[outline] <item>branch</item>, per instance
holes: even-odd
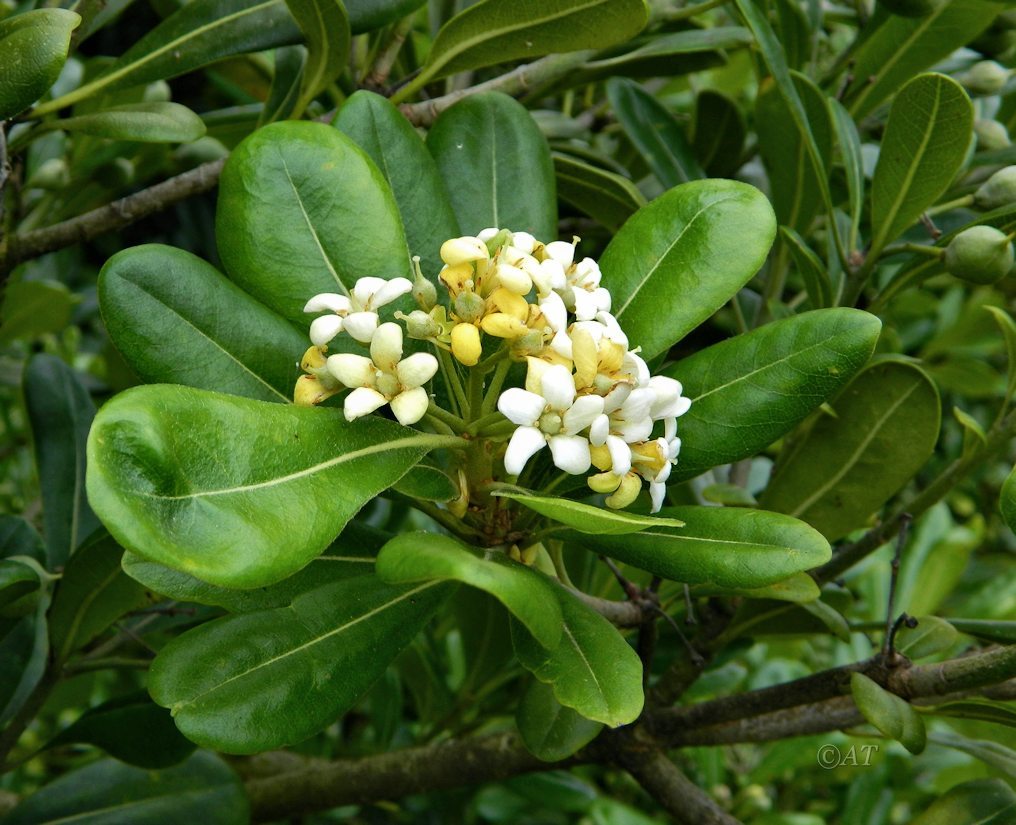
[[[208,162],[165,181],[63,222],[21,235],[14,235],[0,247],[0,273],[7,274],[17,263],[78,243],[87,241],[101,234],[124,227],[167,208],[189,197],[212,189],[217,184],[225,159]]]

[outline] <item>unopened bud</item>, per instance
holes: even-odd
[[[454,303],[454,310],[459,319],[465,322],[472,324],[478,323],[485,311],[485,302],[480,296],[473,292],[469,291],[460,292],[455,298]]]
[[[985,96],[997,94],[1005,87],[1010,75],[1010,71],[995,61],[987,60],[976,63],[958,79],[971,95],[980,96]]]
[[[587,484],[592,491],[599,493],[612,493],[617,489],[621,482],[621,477],[611,472],[605,472],[603,473],[595,474],[587,478]]]
[[[993,174],[974,194],[975,205],[982,210],[993,210],[1016,202],[1016,166],[1008,166]]]
[[[988,119],[979,119],[973,124],[979,148],[986,151],[990,151],[1004,149],[1011,145],[1010,137],[1005,126],[997,121]]]
[[[606,497],[605,504],[612,509],[622,509],[633,503],[637,497],[641,489],[641,480],[635,473],[629,473],[625,475],[616,491],[611,495]]]
[[[944,264],[947,271],[956,277],[974,284],[992,284],[1006,276],[1013,267],[1014,261],[1014,251],[1009,237],[998,229],[987,226],[975,226],[961,232],[950,242],[945,251]]]
[[[441,332],[439,324],[434,320],[430,314],[421,310],[415,310],[408,315],[399,312],[395,312],[395,318],[405,323],[408,337],[419,340],[429,340],[437,337]]]
[[[412,291],[412,295],[418,306],[424,310],[429,312],[437,303],[437,293],[436,288],[433,283],[424,276],[420,267],[420,260],[419,256],[413,256],[413,262],[416,274]]]
[[[42,163],[32,174],[26,184],[26,188],[36,188],[50,190],[59,190],[65,188],[70,182],[69,166],[63,158],[52,158]]]
[[[475,237],[466,236],[445,241],[440,250],[440,256],[444,262],[450,266],[486,259],[490,256],[487,246],[482,241]]]
[[[482,352],[479,330],[475,325],[468,323],[459,323],[452,329],[451,338],[452,353],[459,362],[466,366],[473,366],[478,362]]]
[[[486,247],[492,257],[504,244],[511,242],[511,232],[506,229],[501,229],[494,235],[485,241]]]

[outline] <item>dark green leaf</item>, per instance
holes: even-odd
[[[124,547],[148,559],[226,587],[259,587],[283,580],[319,555],[365,502],[395,482],[429,450],[450,443],[448,439],[407,429],[375,416],[348,424],[339,410],[267,403],[171,385],[138,387],[117,396],[99,412],[89,440],[88,495],[107,526]]]
[[[83,540],[99,525],[86,498],[85,486],[86,468],[85,445],[96,409],[88,393],[72,369],[54,355],[40,354],[29,359],[24,376],[25,400],[34,438],[35,455],[43,498],[43,519],[49,569],[63,565]]]
[[[181,764],[162,771],[152,771],[126,765],[113,759],[102,760],[66,774],[22,802],[4,821],[6,825],[53,825],[70,822],[86,822],[90,825],[165,825],[170,822],[199,822],[203,825],[247,825],[250,820],[249,805],[241,783],[231,769],[214,754],[199,751]]]
[[[820,621],[828,630],[832,634],[843,642],[850,643],[851,633],[848,622],[840,612],[825,602],[819,599],[814,601],[800,604],[801,609]]]
[[[192,741],[229,753],[252,753],[299,742],[337,720],[377,679],[393,659],[409,643],[448,594],[448,589],[432,582],[410,587],[391,587],[370,575],[321,586],[296,598],[289,607],[219,618],[184,634],[163,648],[150,669],[149,688],[156,702],[171,709],[178,728]]]
[[[98,290],[103,319],[112,340],[136,373],[147,382],[181,384],[269,401],[289,402],[299,371],[296,364],[309,342],[287,322],[235,286],[209,264],[184,250],[153,244],[123,250],[110,258],[100,273]]]
[[[42,678],[48,664],[50,651],[46,614],[50,604],[49,595],[43,590],[33,613],[16,620],[0,620],[0,686],[0,726],[4,725],[21,710]]]
[[[1016,322],[1005,310],[985,303],[984,309],[990,312],[1003,335],[1007,357],[1008,377],[1006,393],[1009,398],[1016,396]]]
[[[941,731],[932,734],[928,737],[932,743],[952,748],[971,755],[1005,774],[1011,780],[1016,780],[1016,751],[994,741],[988,740],[978,740]],[[1008,825],[1016,815],[1016,804],[1006,811],[1007,815],[1000,820]],[[982,825],[982,823],[994,823],[995,819],[978,819],[973,825]]]
[[[296,115],[301,114],[315,97],[337,78],[345,68],[350,46],[350,22],[342,0],[286,0],[286,5],[302,31],[307,45],[307,56],[301,81],[300,97],[295,107]]]
[[[41,568],[28,557],[25,561],[10,559],[0,560],[0,621],[20,618],[34,611],[37,605],[39,592],[42,587]]]
[[[0,22],[0,66],[5,67],[0,79],[0,122],[9,119],[22,112],[49,90],[58,77],[67,58],[72,31],[79,25],[81,18],[74,12],[58,8],[42,8],[7,17]]]
[[[516,501],[531,510],[580,532],[613,535],[622,535],[656,527],[681,527],[685,524],[679,520],[653,516],[645,516],[591,505],[567,499],[518,493],[507,491],[496,491],[494,495]]]
[[[724,50],[743,48],[751,43],[751,33],[742,27],[730,26],[717,26],[708,28],[696,28],[670,33],[657,33],[637,48],[587,62],[575,72],[575,82],[587,82],[606,76],[642,77],[675,76],[725,63]]]
[[[302,75],[307,58],[307,50],[304,46],[297,45],[277,48],[274,54],[274,69],[269,93],[258,121],[258,127],[275,121],[289,119],[295,109],[299,99]]]
[[[1011,644],[1016,644],[1016,621],[971,619],[961,618],[950,618],[948,621],[961,632],[987,641]]]
[[[358,34],[376,29],[400,19],[424,4],[426,0],[342,0],[349,16],[350,26],[354,34]]]
[[[766,198],[755,188],[737,181],[703,180],[677,186],[638,211],[613,238],[600,259],[604,282],[613,295],[613,312],[631,339],[642,347],[642,357],[649,359],[659,355],[718,310],[748,282],[764,262],[776,232],[776,219]]]
[[[803,281],[812,308],[818,309],[834,306],[833,289],[825,266],[814,252],[796,231],[785,226],[780,226],[780,239],[789,251]]]
[[[921,709],[931,715],[988,722],[993,724],[1016,728],[1016,710],[1010,705],[997,702],[975,699],[969,699],[942,703]]]
[[[393,486],[394,491],[410,497],[437,502],[447,502],[459,496],[459,488],[455,481],[443,470],[437,467],[420,464],[414,467]]]
[[[918,754],[924,750],[927,737],[923,720],[916,710],[902,698],[886,690],[863,673],[855,672],[851,674],[851,691],[856,705],[865,718],[881,732],[891,738],[900,741],[911,753]]]
[[[868,361],[882,327],[878,318],[847,307],[810,312],[766,325],[759,329],[712,346],[665,369],[663,373],[682,381],[684,394],[693,400],[690,410],[680,419],[681,455],[672,478],[691,478],[711,467],[750,457],[776,441],[835,393]]]
[[[1005,521],[1014,532],[1016,532],[1016,468],[1015,466],[1003,485],[1000,500],[1000,506],[1003,517]]]
[[[602,730],[602,724],[585,718],[573,709],[561,705],[555,697],[551,686],[534,678],[523,695],[516,713],[516,723],[527,749],[541,760],[551,762],[567,758],[590,742]]]
[[[886,361],[867,367],[830,403],[834,414],[820,413],[817,421],[778,462],[769,485],[760,500],[762,506],[806,520],[832,541],[864,525],[869,517],[914,476],[934,450],[940,426],[940,405],[936,388],[919,368],[908,363]]]
[[[692,148],[702,168],[712,177],[732,177],[740,167],[746,135],[746,126],[740,110],[732,100],[716,91],[705,89],[696,96],[695,124]],[[692,31],[704,33],[715,31],[714,29]]]
[[[598,221],[609,230],[616,231],[635,212],[645,204],[645,199],[633,183],[621,175],[590,165],[570,156],[554,152],[553,160],[558,196],[567,203]]]
[[[386,278],[410,275],[409,257],[399,213],[387,183],[367,156],[346,136],[325,124],[291,122],[270,124],[245,139],[230,156],[221,176],[216,228],[219,252],[229,278],[264,304],[298,325],[310,325],[302,308],[313,295],[324,292],[348,293],[357,279],[365,275]]]
[[[858,231],[862,212],[865,192],[865,180],[860,139],[857,127],[844,106],[835,98],[827,97],[826,101],[829,106],[847,186],[851,231],[848,241],[848,250],[856,248]]]
[[[27,556],[39,562],[44,562],[46,557],[46,550],[42,539],[31,524],[22,517],[5,514],[0,514],[0,558],[8,558],[14,556]]]
[[[557,238],[557,216],[553,166],[546,140],[526,109],[508,96],[498,93],[485,93],[467,97],[441,114],[427,135],[427,146],[436,160],[462,231],[474,235],[488,226],[528,232],[544,242]]]
[[[913,820],[911,825],[1011,825],[1016,815],[1016,792],[1002,779],[980,779],[968,781],[953,787]]]
[[[116,140],[147,142],[192,142],[203,136],[206,130],[202,119],[188,108],[172,102],[147,102],[114,106],[98,111],[53,121],[47,127]]]

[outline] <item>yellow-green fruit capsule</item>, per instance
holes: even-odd
[[[981,210],[993,210],[1016,202],[1016,166],[1008,166],[993,174],[974,194],[975,205]]]
[[[958,78],[962,84],[972,96],[985,96],[997,94],[1004,88],[1010,75],[1010,71],[995,61],[985,60],[975,64]]]
[[[978,148],[987,151],[1001,150],[1011,145],[1010,137],[1005,126],[997,121],[988,119],[980,119],[975,122],[974,127]]]
[[[944,264],[947,271],[956,277],[974,284],[992,284],[1006,276],[1013,267],[1014,261],[1014,250],[1008,236],[999,230],[988,226],[975,226],[961,232],[950,242],[945,251]]]

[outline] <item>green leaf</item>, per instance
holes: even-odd
[[[681,454],[672,479],[692,478],[709,468],[753,456],[797,425],[848,382],[869,359],[879,335],[882,323],[873,315],[847,307],[809,312],[775,322],[707,348],[663,370],[664,374],[682,381],[684,394],[693,400],[689,410],[680,420]]]
[[[551,686],[535,679],[530,682],[520,701],[516,714],[516,723],[526,748],[541,760],[551,762],[562,760],[572,755],[594,739],[602,729],[602,725],[586,718],[574,710],[560,704],[555,697]]]
[[[596,220],[609,230],[616,232],[629,217],[645,204],[645,199],[637,188],[630,180],[615,173],[588,164],[568,155],[556,152],[552,154],[558,196],[567,203]]]
[[[988,722],[993,724],[1016,728],[1016,710],[1010,705],[985,700],[969,699],[942,703],[923,708],[922,711],[930,715],[973,720]]]
[[[357,34],[374,30],[398,20],[423,5],[426,0],[343,0],[343,4],[348,12],[352,33]]]
[[[702,506],[683,506],[663,509],[659,515],[686,521],[686,527],[650,529],[621,536],[572,533],[568,538],[575,543],[662,577],[691,584],[704,583],[739,589],[759,588],[820,565],[829,560],[831,553],[828,543],[819,533],[803,522],[780,514],[756,510]]]
[[[307,58],[307,50],[304,46],[297,45],[277,48],[274,53],[274,67],[270,89],[258,120],[258,127],[276,121],[287,120],[293,114],[299,99],[303,72]]]
[[[422,628],[448,594],[448,589],[431,582],[411,587],[392,587],[370,575],[325,585],[295,598],[290,606],[217,619],[183,634],[161,650],[149,672],[149,690],[157,703],[172,710],[177,726],[191,741],[229,753],[253,753],[299,742],[335,721],[353,705]]]
[[[1007,478],[1002,487],[1000,499],[1000,508],[1004,519],[1006,523],[1012,531],[1016,532],[1016,467],[1014,467]]]
[[[4,663],[0,671],[0,726],[5,725],[24,707],[42,678],[48,665],[50,652],[47,617],[50,600],[48,593],[42,590],[34,612],[16,620],[10,620],[6,633],[0,628],[0,662]]]
[[[1003,335],[1007,357],[1008,377],[1006,393],[1007,397],[1012,398],[1016,392],[1016,321],[1002,308],[986,304],[982,307],[991,313]]]
[[[833,288],[826,268],[815,253],[795,230],[782,225],[779,230],[781,239],[790,253],[802,279],[812,308],[819,309],[833,306],[835,302],[833,296]]]
[[[449,439],[410,430],[375,416],[347,424],[340,410],[267,403],[182,387],[160,385],[134,388],[113,398],[97,415],[89,440],[88,494],[102,520],[122,545],[136,554],[220,586],[250,588],[272,584],[292,574],[321,553],[365,502],[395,482],[430,449],[449,445]]]
[[[145,692],[116,698],[88,710],[69,726],[47,743],[46,748],[78,743],[96,746],[123,762],[143,768],[154,769],[166,768],[185,760],[196,747],[179,733],[168,711],[154,704]]]
[[[932,733],[929,737],[930,741],[936,744],[956,749],[973,756],[1003,773],[1011,780],[1016,779],[1016,751],[994,741],[971,739],[967,737],[943,732]],[[1007,811],[1008,816],[1000,821],[1008,824],[1013,821],[1012,817],[1016,816],[1016,804]],[[986,819],[978,819],[974,825],[995,821]]]
[[[351,140],[337,130],[321,123],[290,122],[269,124],[250,135],[232,152],[220,178],[216,231],[219,252],[228,276],[247,292],[284,317],[306,327],[311,321],[302,308],[313,295],[324,292],[348,293],[357,279],[365,275],[388,278],[410,275],[409,256],[398,210],[388,185],[372,162]]]
[[[165,142],[192,142],[203,136],[206,130],[201,118],[185,106],[170,102],[146,102],[114,106],[98,111],[49,122],[46,127],[116,140],[160,143]]]
[[[309,342],[291,325],[230,282],[212,266],[189,252],[171,247],[153,244],[122,250],[109,259],[101,271],[98,284],[100,307],[110,338],[138,376],[149,383],[175,383],[248,397],[264,401],[289,402],[299,371],[296,364]]]
[[[634,721],[642,711],[644,702],[641,661],[616,628],[598,613],[558,586],[555,593],[563,618],[560,642],[552,648],[544,647],[517,622],[512,621],[512,638],[518,660],[541,681],[550,685],[557,700],[561,705],[574,710],[587,719],[615,727]]]
[[[902,698],[886,690],[873,680],[859,672],[852,672],[851,677],[851,691],[856,705],[865,718],[881,732],[890,738],[898,740],[913,754],[920,754],[926,746],[926,733],[923,720],[916,710]]]
[[[30,523],[22,517],[5,514],[0,514],[0,558],[9,558],[13,556],[26,556],[40,562],[44,562],[46,555],[45,546],[42,539]]]
[[[65,285],[54,281],[17,281],[6,285],[0,310],[0,344],[6,345],[19,338],[32,339],[47,333],[58,333],[68,327],[74,306],[78,299]]]
[[[975,418],[958,407],[953,407],[953,416],[963,429],[963,445],[961,457],[965,459],[979,450],[987,444],[987,436],[979,422]]]
[[[919,617],[918,624],[915,628],[902,627],[896,635],[896,646],[899,652],[911,659],[918,659],[948,650],[954,645],[959,635],[954,626],[947,621],[933,616]]]
[[[887,243],[902,234],[948,187],[962,165],[970,144],[973,124],[973,110],[970,100],[960,85],[944,74],[925,74],[914,78],[900,90],[893,102],[872,183],[872,219],[873,237],[868,255],[877,255]]]
[[[120,565],[124,550],[110,537],[102,531],[86,544],[70,560],[56,590],[50,616],[50,636],[54,659],[64,662],[71,653],[89,643],[124,614],[150,603],[152,599],[143,587],[123,573]]]
[[[866,368],[830,403],[835,415],[822,414],[786,455],[780,458],[767,488],[759,501],[764,507],[804,519],[833,541],[864,525],[869,517],[912,478],[934,451],[940,423],[940,402],[934,385],[919,368],[906,362],[884,361]]]
[[[495,597],[546,647],[555,647],[561,636],[561,612],[556,599],[557,587],[548,578],[526,566],[513,562],[503,554],[493,553],[487,557],[467,548],[455,539],[437,534],[416,532],[397,536],[386,543],[379,553],[376,564],[377,575],[384,581],[394,584],[406,584],[437,580],[454,580],[484,591]]]
[[[737,105],[727,97],[716,91],[705,89],[696,95],[695,124],[692,148],[702,167],[710,177],[733,177],[740,167],[747,131],[743,115]],[[716,29],[692,30],[696,33],[716,32]],[[747,34],[747,30],[733,29]]]
[[[98,77],[57,99],[36,108],[32,114],[40,115],[56,111],[95,95],[147,84],[181,75],[227,57],[301,42],[301,33],[282,0],[194,0],[177,10],[139,40]]]
[[[557,238],[557,213],[552,159],[545,139],[527,110],[515,100],[501,93],[484,93],[467,97],[442,113],[427,134],[427,146],[436,161],[462,231],[473,236],[488,226],[528,232],[545,243]]]
[[[855,119],[863,118],[896,92],[912,77],[936,64],[973,39],[988,26],[1005,5],[984,0],[945,0],[924,17],[912,18],[889,14],[853,54],[850,73],[854,79],[845,92],[846,106]]]
[[[776,220],[768,200],[755,188],[737,181],[705,180],[679,185],[640,209],[610,241],[600,260],[604,282],[613,295],[613,312],[631,339],[642,347],[642,357],[649,359],[659,355],[718,310],[748,282],[764,262],[776,232]]]
[[[371,158],[390,186],[404,226],[410,253],[421,257],[424,271],[434,277],[443,265],[439,252],[443,242],[460,234],[458,223],[436,163],[418,134],[405,117],[385,97],[361,89],[349,97],[340,109],[334,125],[352,139]]]
[[[623,129],[665,189],[669,189],[680,183],[703,178],[704,174],[695,158],[684,132],[672,114],[654,97],[637,83],[620,77],[612,77],[605,86],[611,106]]]
[[[814,601],[800,604],[801,609],[820,621],[835,637],[849,644],[851,640],[851,632],[848,622],[840,612],[820,599]]]
[[[856,248],[865,192],[865,180],[860,139],[857,127],[846,108],[835,98],[827,97],[826,102],[829,107],[847,186],[851,230],[848,242],[848,251]]]
[[[911,825],[1011,825],[1016,814],[1016,792],[1002,779],[977,779],[955,785],[913,820]]]
[[[29,557],[25,561],[14,559],[0,559],[0,621],[20,618],[34,611],[37,605],[39,592],[42,588],[41,569]]]
[[[531,60],[546,54],[604,48],[628,40],[641,31],[648,21],[648,8],[643,0],[482,0],[454,16],[438,32],[420,74],[400,96],[400,100],[432,80],[463,71],[516,60]]]
[[[249,805],[240,780],[222,760],[210,753],[198,752],[181,764],[163,771],[152,771],[126,765],[113,759],[106,759],[67,773],[23,801],[4,821],[6,825],[43,825],[47,823],[86,822],[90,825],[164,825],[168,822],[199,822],[203,825],[246,825],[250,820]]]
[[[86,499],[85,484],[86,469],[85,450],[86,439],[95,413],[95,407],[87,391],[73,370],[57,357],[40,353],[29,360],[24,375],[24,387],[26,406],[33,433],[36,461],[42,493],[44,534],[46,540],[48,565],[50,569],[63,565],[87,535],[100,525]]]
[[[447,502],[459,496],[459,488],[455,481],[443,470],[435,466],[419,464],[414,467],[392,487],[395,491],[409,497],[438,502]]]
[[[773,206],[780,224],[804,232],[824,203],[818,176],[827,177],[831,158],[833,129],[825,95],[808,77],[796,72],[790,72],[791,78],[807,119],[808,133],[803,130],[794,118],[792,108],[780,87],[770,80],[762,83],[755,107],[755,119],[760,151],[768,173]],[[813,140],[820,159],[820,173],[816,172],[810,153],[809,140]]]
[[[812,602],[820,597],[821,591],[813,578],[805,573],[797,573],[787,578],[759,588],[723,588],[708,584],[694,585],[689,589],[693,597],[718,595],[729,596],[742,596],[749,599],[764,599],[800,603]]]
[[[948,621],[961,632],[987,641],[1011,644],[1016,644],[1016,621],[992,620],[957,618],[950,618]]]
[[[350,22],[342,0],[286,0],[286,5],[299,26],[304,36],[308,52],[301,81],[300,97],[295,107],[296,115],[302,114],[310,102],[345,70],[350,44]]]
[[[0,121],[5,121],[20,113],[45,94],[58,78],[68,55],[71,34],[81,21],[79,14],[59,8],[45,8],[25,12],[8,17],[0,21],[0,63],[4,68],[0,81]]]
[[[525,507],[582,533],[594,533],[608,535],[622,535],[656,527],[683,527],[684,523],[679,520],[655,516],[646,516],[591,505],[562,498],[532,495],[499,490],[492,495],[517,501]]]

